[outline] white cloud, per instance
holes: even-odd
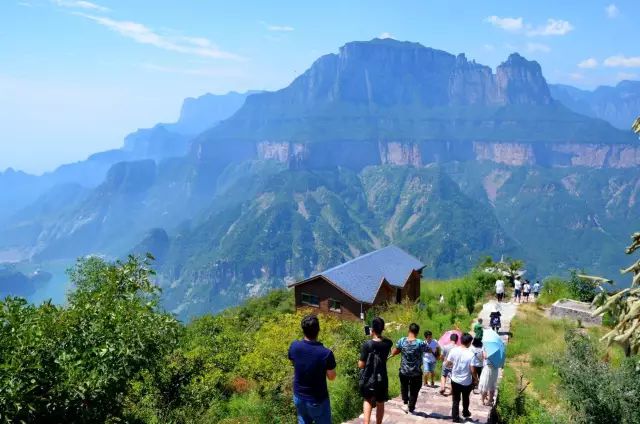
[[[598,65],[598,61],[594,58],[593,57],[584,60],[578,63],[577,67],[584,69],[589,69],[596,68]]]
[[[619,72],[617,75],[618,79],[623,80],[637,80],[639,77],[640,76],[636,73]]]
[[[640,67],[640,56],[631,57],[627,57],[623,55],[612,56],[607,58],[603,61],[604,66],[611,67],[625,67],[627,68]]]
[[[384,32],[380,34],[378,38],[383,39],[393,38],[392,34],[388,32]]]
[[[61,7],[72,8],[76,8],[95,11],[102,12],[106,12],[110,10],[105,7],[88,1],[82,0],[53,0],[54,4]]]
[[[527,50],[532,53],[537,52],[547,53],[551,51],[551,49],[548,45],[539,43],[535,43],[529,42],[526,46]]]
[[[29,3],[31,2],[24,1],[20,1],[16,4],[23,7],[29,7],[29,8],[33,7],[33,4]]]
[[[580,81],[585,79],[584,75],[580,73],[571,73],[568,75],[571,80],[576,81]]]
[[[495,46],[492,44],[485,44],[484,43],[483,48],[488,51],[493,51],[495,50]]]
[[[549,18],[546,25],[535,28],[528,31],[526,35],[533,36],[548,36],[565,35],[574,29],[571,23],[565,20]]]
[[[504,30],[514,32],[519,31],[524,28],[523,18],[521,17],[516,18],[508,17],[499,17],[494,15],[486,18],[484,21],[490,23],[494,26],[500,28]]]
[[[291,26],[287,25],[276,25],[268,23],[264,21],[259,21],[260,24],[267,30],[273,32],[291,32],[295,30],[295,28]]]
[[[550,18],[547,21],[546,25],[540,26],[534,28],[531,24],[525,23],[523,17],[501,17],[493,15],[485,18],[485,22],[489,23],[496,27],[500,28],[506,31],[517,33],[525,32],[529,36],[542,36],[565,35],[574,29],[571,23],[565,20]]]
[[[605,11],[608,17],[612,19],[618,17],[620,13],[619,9],[618,8],[615,4],[609,4],[605,9]]]
[[[238,72],[237,70],[226,69],[222,68],[189,68],[165,66],[151,63],[144,63],[140,66],[145,70],[165,73],[178,74],[191,76],[208,77],[217,77],[215,78],[224,77],[237,76]]]
[[[186,54],[209,58],[220,59],[244,60],[243,58],[235,54],[221,50],[208,39],[199,37],[172,36],[160,34],[154,31],[143,24],[135,22],[114,20],[109,18],[91,15],[75,12],[74,14],[85,18],[91,20],[141,44],[151,45],[161,49]]]

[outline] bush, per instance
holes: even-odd
[[[612,422],[624,424],[640,423],[640,410],[638,398],[638,375],[635,369],[635,362],[628,359],[619,368],[615,368],[605,362],[600,361],[601,353],[597,344],[590,337],[575,330],[568,330],[566,334],[567,348],[565,355],[558,363],[558,370],[564,394],[568,402],[575,410],[575,422],[582,423],[599,423]]]
[[[571,293],[571,298],[577,300],[584,302],[592,302],[598,292],[599,283],[593,280],[584,279],[579,277],[576,270],[572,270],[570,278],[568,282],[569,289]]]
[[[552,277],[544,280],[540,295],[537,302],[544,305],[549,305],[560,299],[572,297],[572,292],[567,281],[557,277]]]

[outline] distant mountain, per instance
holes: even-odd
[[[54,171],[38,176],[31,175],[10,169],[0,173],[0,202],[3,206],[0,210],[0,223],[14,214],[53,187],[69,183],[82,185],[88,188],[95,187],[103,181],[110,167],[115,163],[132,160],[152,159],[157,161],[186,154],[191,138],[200,132],[215,125],[230,116],[241,106],[248,95],[258,92],[250,91],[246,93],[231,92],[224,95],[206,94],[197,98],[189,98],[185,100],[178,121],[171,124],[158,124],[150,129],[141,129],[125,137],[123,148],[97,153],[89,156],[86,160],[60,166]]]
[[[12,265],[0,265],[0,298],[4,298],[6,296],[19,296],[26,297],[34,293],[40,285],[44,284],[52,278],[51,274],[43,271],[37,271],[29,275],[28,275],[16,270]]]
[[[196,136],[186,136],[167,123],[129,135],[124,148],[93,157],[105,164],[122,154],[127,158],[105,166],[105,177],[88,188],[72,184],[59,185],[0,225],[0,253],[24,252],[35,263],[62,263],[90,253],[116,258],[149,250],[155,254],[165,305],[184,318],[233,305],[250,296],[392,242],[405,248],[428,265],[427,276],[446,277],[461,273],[486,254],[523,257],[532,276],[541,277],[573,267],[603,275],[625,264],[622,252],[628,229],[637,226],[640,154],[635,136],[598,119],[572,112],[552,97],[539,65],[514,53],[494,71],[465,58],[415,44],[383,39],[345,44],[338,54],[320,57],[309,70],[281,91],[251,94],[235,114]],[[201,118],[184,108],[188,131],[196,131]],[[13,172],[11,178],[28,181],[33,177]]]
[[[475,264],[479,258],[496,250],[515,254],[515,245],[504,232],[488,207],[465,196],[451,179],[437,167],[418,169],[407,167],[367,167],[360,174],[344,169],[320,172],[271,168],[268,172],[261,171],[251,178],[251,193],[247,193],[247,180],[241,180],[219,193],[219,197],[237,199],[231,202],[219,203],[201,220],[177,232],[170,239],[170,246],[164,260],[159,261],[160,273],[167,306],[185,318],[235,305],[248,295],[262,293],[274,287],[281,287],[284,279],[301,278],[392,242],[407,249],[427,263],[426,275],[440,277],[462,272]]]
[[[640,112],[640,81],[622,81],[614,87],[601,86],[592,91],[583,90],[567,85],[549,85],[552,97],[574,111],[581,114],[602,119],[621,129],[628,130]]]
[[[603,121],[579,115],[553,100],[538,63],[513,54],[493,72],[491,68],[467,60],[463,54],[456,56],[415,43],[375,39],[367,42],[352,42],[341,47],[339,53],[323,56],[287,87],[278,91],[252,95],[234,116],[199,136],[197,143],[260,142],[264,141],[302,143],[329,142],[399,142],[462,141],[612,143],[631,143],[633,138],[628,132],[619,131]]]

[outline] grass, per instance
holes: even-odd
[[[511,323],[512,336],[507,349],[507,360],[500,389],[498,410],[504,422],[539,424],[544,423],[566,423],[571,422],[567,412],[569,408],[564,402],[559,379],[554,365],[557,358],[566,351],[565,332],[568,328],[576,328],[578,322],[566,320],[553,320],[546,317],[545,310],[541,304],[530,303],[521,305],[516,316]],[[613,364],[620,363],[625,355],[619,347],[614,347],[607,349],[603,348],[602,358],[594,358],[594,362],[606,357]],[[524,394],[523,405],[524,410],[517,408],[516,393],[520,375],[529,385]],[[601,327],[591,327],[584,330],[597,337],[604,335],[608,329]],[[545,301],[541,296],[539,302]]]

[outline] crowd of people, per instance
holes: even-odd
[[[525,302],[525,303],[530,301],[530,296],[532,293],[534,302],[538,298],[541,289],[541,285],[539,281],[537,281],[532,285],[529,280],[525,279],[520,276],[516,276],[513,280],[514,296],[514,302],[519,303]],[[495,291],[498,302],[502,302],[504,300],[505,290],[505,282],[500,278],[495,281]]]
[[[357,366],[360,370],[359,390],[363,400],[364,423],[369,424],[374,408],[376,412],[376,422],[382,424],[385,410],[385,402],[389,400],[389,377],[387,371],[387,360],[397,355],[401,356],[398,376],[400,384],[404,413],[416,415],[416,403],[422,385],[435,387],[436,375],[436,364],[441,361],[440,395],[447,396],[447,383],[450,382],[449,392],[452,398],[451,417],[455,423],[471,417],[469,407],[471,391],[481,394],[483,405],[493,405],[499,370],[488,361],[482,342],[484,327],[480,318],[474,327],[474,336],[468,333],[460,334],[451,331],[448,341],[441,346],[433,337],[433,333],[428,330],[423,333],[424,338],[419,338],[420,326],[411,322],[406,336],[401,338],[395,344],[383,335],[386,322],[380,317],[375,317],[371,323],[370,339],[362,345]],[[326,380],[336,379],[336,363],[333,353],[318,341],[320,326],[317,316],[309,315],[304,317],[301,323],[304,339],[292,342],[288,355],[294,367],[294,402],[298,417],[298,424],[331,424],[331,410]]]

